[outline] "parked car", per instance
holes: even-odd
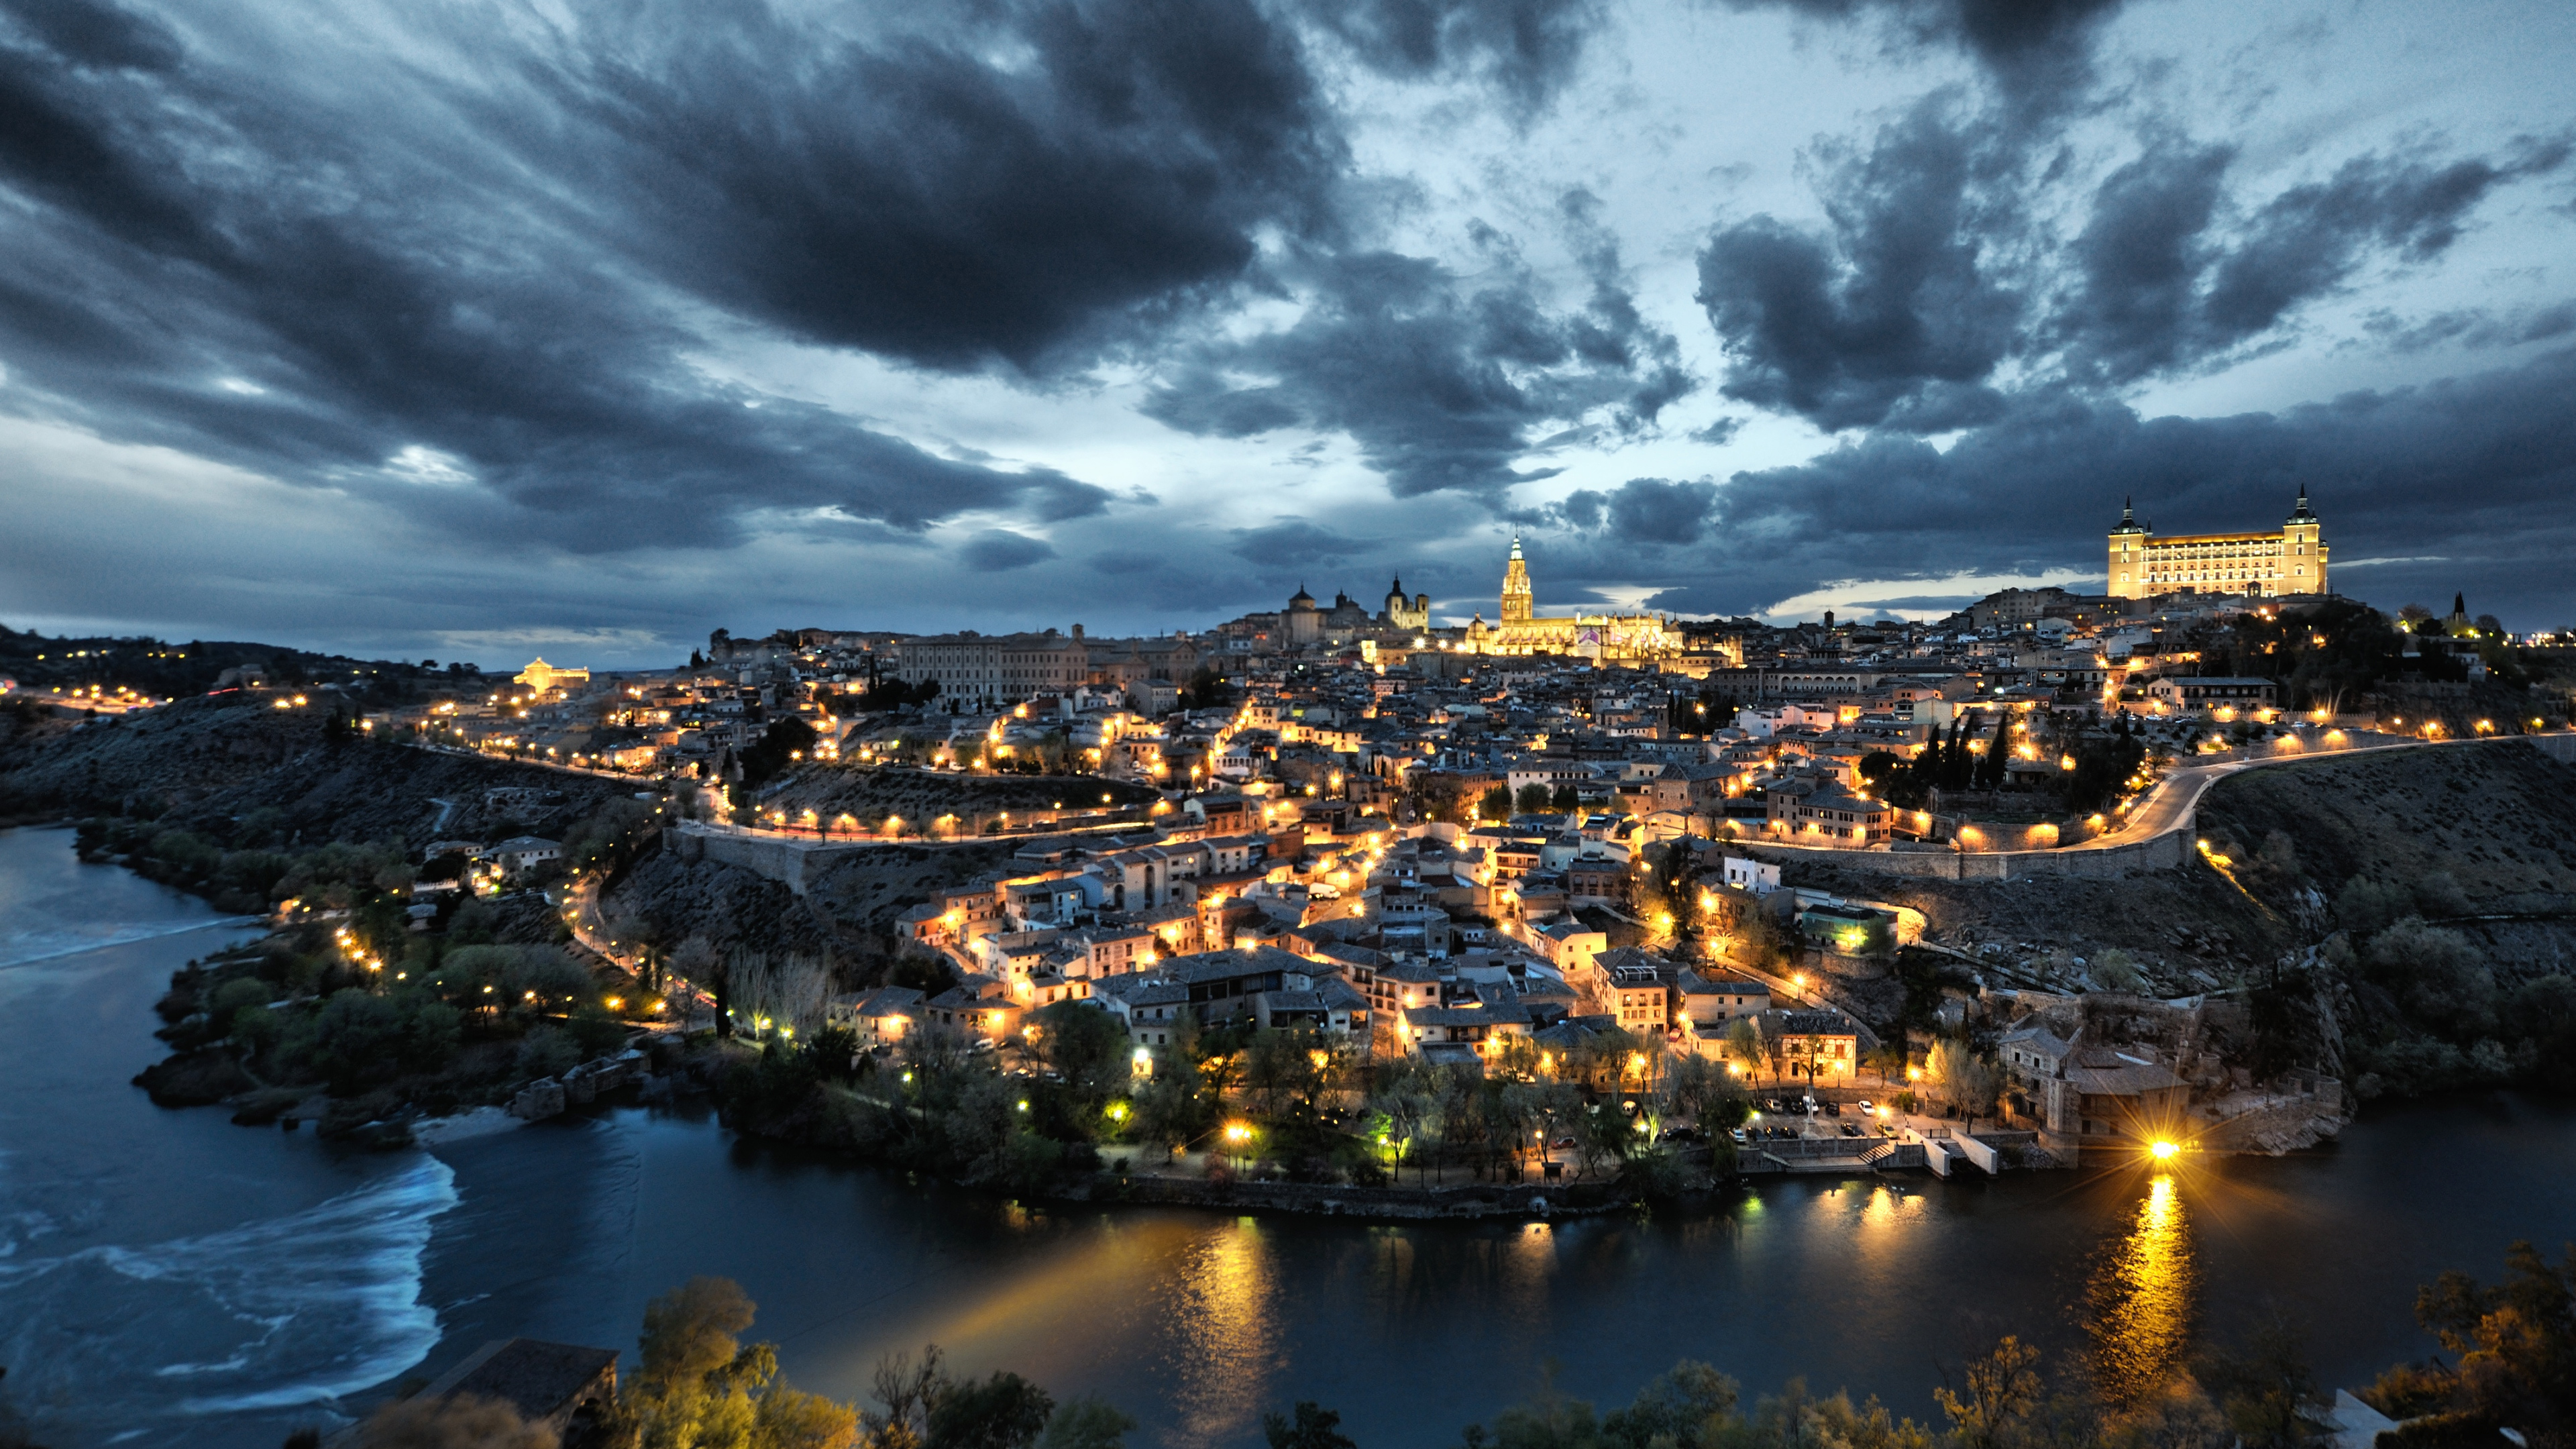
[[[1822,1110],[1827,1116],[1837,1117],[1841,1116],[1841,1108],[1839,1104],[1831,1101],[1827,1101],[1822,1104]]]
[[[1739,1127],[1732,1130],[1731,1135],[1734,1142],[1740,1145],[1748,1143],[1748,1133],[1745,1128]]]
[[[1873,1109],[1873,1103],[1868,1099],[1859,1099],[1855,1105],[1863,1115],[1870,1115]]]
[[[1856,1138],[1863,1136],[1862,1128],[1856,1123],[1842,1123],[1839,1128],[1843,1137]]]

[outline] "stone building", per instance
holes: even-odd
[[[2133,509],[2124,503],[2122,523],[2108,534],[2108,591],[2113,597],[2139,599],[2184,592],[2271,597],[2328,593],[2328,547],[2321,540],[2321,524],[2302,487],[2293,511],[2279,531],[2158,536],[2136,521]]]
[[[1686,642],[1681,632],[1662,616],[1594,614],[1539,616],[1534,613],[1534,589],[1518,533],[1513,534],[1500,599],[1499,622],[1488,626],[1479,614],[1468,625],[1463,647],[1468,653],[1523,656],[1548,653],[1585,656],[1604,662],[1648,663],[1681,659]]]

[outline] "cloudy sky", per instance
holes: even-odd
[[[1935,613],[2006,583],[2095,581],[2123,496],[2169,532],[2276,526],[2303,484],[2326,521],[2340,589],[2388,607],[2453,593],[2523,629],[2576,621],[2576,5],[2292,0],[956,0],[943,4],[0,0],[0,621],[514,663],[531,652],[599,666],[665,661],[715,627],[1194,629],[1308,588],[1377,600],[1395,572],[1447,617],[1492,612],[1509,531],[1524,530],[1543,610],[1630,604],[1692,614]]]

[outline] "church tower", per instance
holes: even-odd
[[[1516,529],[1512,539],[1506,573],[1501,592],[1500,623],[1507,627],[1516,623],[1527,623],[1532,617],[1532,589],[1519,535]]]

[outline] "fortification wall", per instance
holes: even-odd
[[[743,869],[787,885],[794,895],[804,896],[809,881],[824,872],[836,859],[869,847],[856,844],[838,847],[735,834],[684,823],[669,844],[681,861],[711,860]]]
[[[1987,852],[1847,850],[1770,845],[1759,841],[1743,841],[1729,847],[1755,859],[1784,864],[1807,863],[1914,878],[1952,880],[1999,880],[2041,875],[2110,879],[2181,866],[2190,860],[2193,836],[2187,827],[2145,840],[2103,848]]]

